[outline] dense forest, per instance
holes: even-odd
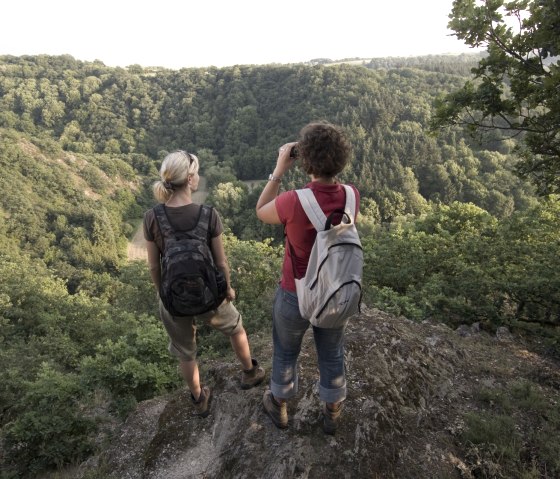
[[[533,186],[514,174],[516,139],[503,137],[497,131],[478,144],[458,127],[435,133],[428,128],[436,99],[461,86],[480,56],[433,56],[410,59],[374,59],[362,62],[313,62],[309,64],[186,69],[109,68],[100,62],[83,62],[68,56],[0,56],[0,275],[0,408],[2,478],[35,477],[43,471],[86,459],[138,402],[180,386],[174,360],[168,357],[165,334],[157,319],[155,298],[145,263],[127,261],[126,244],[140,223],[143,211],[153,205],[150,187],[164,153],[180,148],[197,153],[211,192],[207,200],[219,209],[227,229],[226,244],[234,282],[249,333],[268,330],[269,303],[278,278],[282,246],[282,230],[259,223],[253,211],[264,179],[273,170],[279,145],[295,139],[300,128],[310,121],[324,119],[345,127],[353,147],[352,162],[340,180],[355,184],[363,196],[359,224],[365,255],[364,302],[418,321],[429,319],[455,326],[479,322],[490,329],[506,325],[518,333],[537,335],[549,354],[560,356],[560,204],[556,196],[538,197]],[[202,355],[221,355],[224,339],[209,335],[201,345]],[[304,174],[293,171],[285,181],[284,188],[306,184]]]

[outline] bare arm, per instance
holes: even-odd
[[[214,260],[216,267],[222,271],[225,277],[227,284],[226,298],[229,302],[235,300],[235,290],[231,287],[230,276],[230,271],[229,266],[226,255],[221,234],[211,239],[211,249]]]
[[[258,218],[263,222],[269,224],[281,224],[275,204],[275,199],[278,195],[280,183],[275,181],[268,181],[263,190],[256,205],[256,213]],[[290,150],[296,143],[291,142],[284,145],[279,149],[277,164],[272,174],[274,176],[280,178],[286,173],[293,164],[295,160],[290,157]]]
[[[155,242],[151,241],[147,241],[148,264],[151,278],[157,292],[159,293],[160,286],[161,282],[161,272],[160,255],[160,251],[158,247]]]

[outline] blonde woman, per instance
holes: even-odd
[[[230,338],[231,345],[242,366],[241,387],[246,390],[263,382],[265,371],[251,355],[247,335],[242,323],[242,318],[232,302],[235,298],[235,290],[231,287],[229,267],[222,240],[223,227],[219,214],[212,207],[208,228],[208,243],[216,267],[222,271],[227,283],[226,298],[217,308],[198,315],[174,316],[167,310],[159,298],[160,317],[169,337],[169,352],[178,358],[181,373],[190,391],[196,414],[205,418],[209,413],[211,391],[209,387],[201,385],[196,357],[196,322],[205,322]],[[183,231],[193,230],[197,225],[202,206],[193,202],[192,193],[198,190],[199,178],[199,161],[197,156],[184,151],[176,151],[167,155],[163,161],[160,171],[160,179],[154,183],[153,190],[156,200],[164,205],[166,217],[174,230]],[[144,236],[147,242],[148,259],[151,277],[155,287],[159,294],[161,282],[161,262],[165,240],[152,207],[144,215]]]

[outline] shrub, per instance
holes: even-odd
[[[24,383],[22,396],[16,406],[21,413],[3,429],[3,436],[6,461],[9,470],[27,471],[28,477],[33,477],[37,472],[48,468],[59,467],[65,463],[81,461],[92,451],[91,434],[95,429],[95,420],[83,414],[87,404],[86,393],[77,375],[59,372],[51,365],[43,363],[36,379]]]

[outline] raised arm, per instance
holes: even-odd
[[[258,218],[263,222],[269,224],[281,224],[275,204],[275,199],[278,195],[281,179],[284,175],[294,163],[295,159],[290,157],[291,148],[297,144],[293,142],[283,145],[279,150],[278,157],[276,166],[269,180],[265,186],[260,196],[256,206],[256,213]]]

